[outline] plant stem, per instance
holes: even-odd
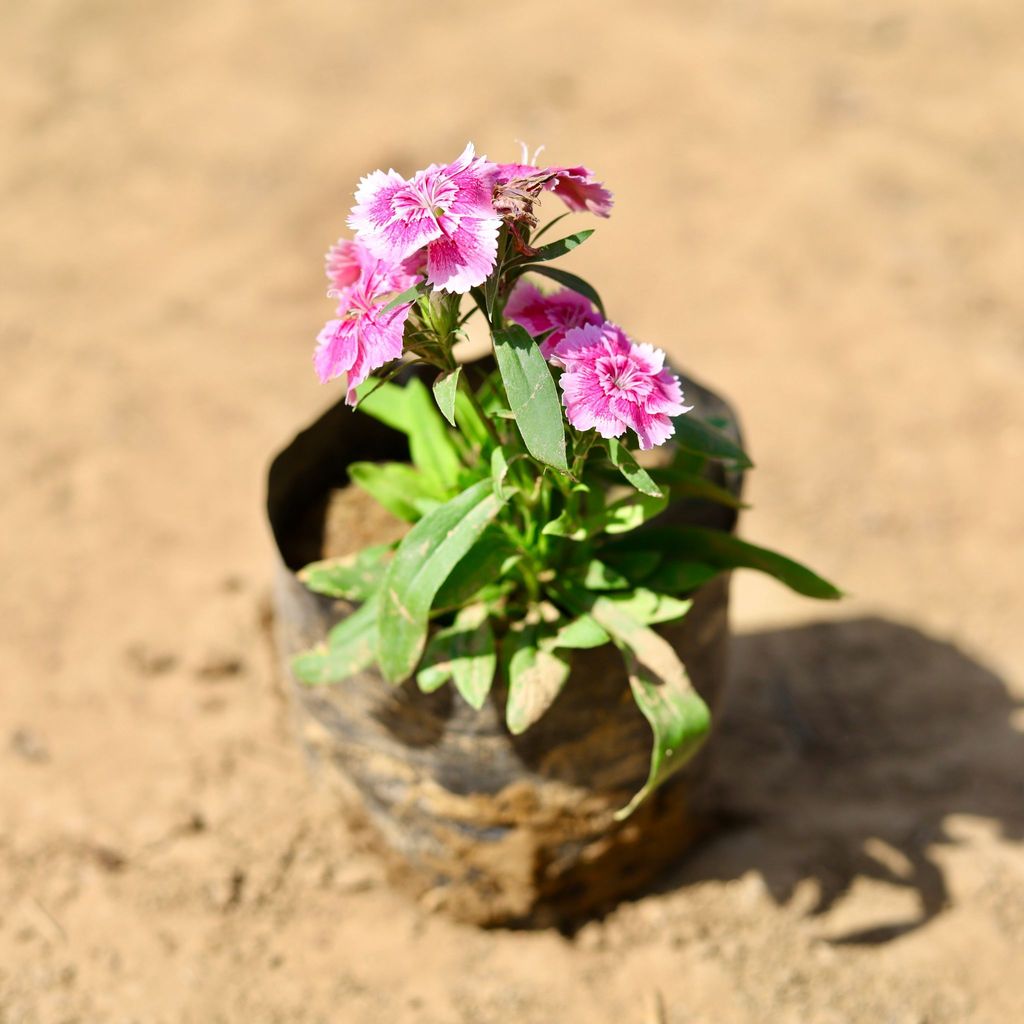
[[[572,477],[578,480],[581,476],[585,462],[586,456],[596,440],[596,431],[591,431],[586,434],[580,435],[574,433],[574,459],[571,472]]]

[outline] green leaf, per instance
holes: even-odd
[[[686,413],[674,418],[675,432],[672,440],[679,448],[716,460],[734,462],[742,468],[749,468],[754,465],[744,451],[739,447],[723,432],[696,417],[691,413]]]
[[[457,450],[447,427],[424,384],[419,378],[412,377],[405,386],[373,381],[373,387],[367,387],[371,382],[364,382],[356,392],[360,397],[358,409],[408,436],[412,461],[439,490],[439,495],[447,495],[457,482],[461,466]]]
[[[383,544],[369,547],[349,556],[318,561],[305,566],[298,574],[298,578],[309,590],[333,598],[364,602],[378,587],[385,568],[385,560],[393,548],[393,544]]]
[[[689,593],[708,582],[725,569],[697,561],[687,561],[683,562],[670,560],[665,562],[644,580],[645,584],[653,590],[672,594]]]
[[[425,282],[421,282],[402,292],[390,301],[383,309],[381,313],[387,313],[401,305],[411,303],[420,297],[427,294],[431,289],[429,285]]]
[[[642,493],[631,495],[614,502],[599,513],[587,519],[585,524],[588,535],[593,536],[599,533],[616,534],[632,531],[663,511],[668,505],[668,495],[657,497]]]
[[[639,465],[634,457],[617,438],[609,438],[602,441],[608,452],[609,458],[612,463],[632,486],[641,492],[655,498],[662,497],[662,492],[650,474]]]
[[[506,723],[512,735],[519,735],[537,721],[550,706],[568,679],[570,666],[566,659],[552,650],[538,646],[538,629],[534,626],[527,626],[521,629],[512,629],[504,639],[504,652],[508,690],[506,709]]]
[[[563,415],[554,380],[539,347],[522,326],[512,325],[493,334],[494,350],[508,399],[527,450],[537,459],[563,472],[568,472]]]
[[[563,537],[575,541],[581,541],[587,538],[587,530],[576,515],[566,508],[554,519],[545,524],[541,531],[543,535]]]
[[[508,472],[509,466],[505,452],[501,447],[496,447],[491,455],[491,474],[495,493],[504,500],[508,499],[509,495],[504,488],[504,483]]]
[[[494,637],[488,615],[488,610],[484,605],[478,604],[461,609],[456,616],[452,639],[454,647],[452,663],[453,667],[453,683],[465,700],[475,709],[481,709],[491,688],[497,666],[497,658]]]
[[[541,638],[538,645],[543,649],[565,648],[570,649],[583,649],[599,647],[610,642],[609,634],[588,614],[583,614],[558,627],[554,634]]]
[[[374,662],[375,652],[373,643],[378,614],[378,600],[376,596],[357,608],[337,624],[328,635],[327,643],[296,656],[291,663],[292,672],[299,681],[308,685],[320,685],[338,682],[370,666]]]
[[[431,486],[424,475],[406,463],[382,463],[358,462],[350,465],[348,469],[350,481],[371,495],[382,506],[400,518],[410,522],[420,519],[422,514],[417,502],[421,500],[436,500],[438,496],[437,488]]]
[[[673,499],[697,499],[709,501],[739,510],[747,507],[732,491],[713,482],[700,474],[673,467],[652,470],[652,475],[657,483],[669,492]]]
[[[703,743],[710,725],[710,710],[693,688],[685,669],[670,644],[657,634],[632,618],[617,603],[605,598],[597,598],[591,610],[592,616],[609,634],[622,651],[635,701],[651,727],[654,739],[649,774],[644,786],[615,816],[619,820],[626,818],[663,782],[682,768],[694,755]]]
[[[493,440],[484,423],[469,397],[464,392],[458,391],[455,398],[455,417],[457,427],[470,444],[484,452],[488,450]]]
[[[512,565],[521,555],[510,543],[503,531],[492,525],[487,527],[467,554],[460,560],[435,596],[433,607],[434,612],[457,609],[466,604],[485,588],[507,585],[506,576]]]
[[[453,625],[436,633],[427,645],[422,665],[417,675],[417,683],[423,692],[432,692],[450,678],[461,695],[475,709],[481,709],[491,688],[497,666],[495,643],[486,606],[476,603],[460,610]]]
[[[656,569],[662,561],[662,551],[621,551],[616,547],[608,546],[602,550],[602,557],[634,583],[639,583],[646,580]]]
[[[456,485],[461,468],[461,463],[445,422],[441,417],[424,384],[417,378],[412,378],[405,388],[408,395],[410,456],[414,465],[421,469],[426,476],[447,493]]]
[[[626,614],[641,624],[648,625],[670,621],[680,618],[687,613],[692,605],[692,600],[682,600],[666,594],[655,592],[645,587],[640,587],[628,593],[611,593],[605,599],[613,603]]]
[[[585,229],[543,246],[538,249],[533,255],[524,258],[523,262],[531,265],[538,262],[547,262],[565,255],[583,243],[594,233],[595,229]]]
[[[432,388],[436,403],[438,407],[446,419],[453,427],[457,425],[455,415],[455,406],[458,384],[461,373],[461,365],[447,371],[438,376],[433,383]]]
[[[558,268],[542,266],[529,266],[528,271],[548,278],[582,295],[591,301],[598,309],[602,316],[606,315],[603,303],[596,289],[585,280],[579,276]]]
[[[364,413],[397,430],[409,434],[413,428],[410,412],[408,389],[390,382],[383,382],[371,377],[357,388],[357,408],[359,412]]]
[[[586,564],[581,582],[584,587],[589,590],[615,590],[624,589],[630,587],[630,581],[615,569],[595,559]]]
[[[416,674],[417,687],[424,693],[433,693],[452,678],[452,665],[449,638],[444,631],[438,631],[429,639]]]
[[[797,592],[806,596],[823,599],[837,599],[843,596],[839,589],[804,566],[784,556],[741,540],[728,533],[697,527],[666,526],[647,528],[614,543],[623,550],[660,550],[673,552],[680,562],[702,563],[720,570],[739,568],[751,568],[767,573]]]
[[[383,579],[379,621],[378,660],[384,677],[394,683],[401,682],[411,674],[425,646],[430,609],[436,594],[459,562],[473,546],[503,504],[493,491],[491,479],[477,483],[431,512],[413,526],[401,542]]]

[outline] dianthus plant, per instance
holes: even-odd
[[[453,163],[429,166],[406,179],[395,171],[375,171],[360,181],[348,224],[355,237],[340,240],[327,252],[326,271],[338,310],[319,335],[313,363],[322,381],[346,376],[347,402],[408,436],[409,462],[362,461],[349,466],[349,480],[411,525],[401,542],[310,565],[300,574],[309,589],[354,604],[321,647],[297,657],[293,670],[309,685],[335,682],[373,666],[392,685],[411,679],[426,692],[450,683],[478,710],[503,676],[507,728],[521,734],[546,712],[570,677],[573,650],[603,646],[620,652],[635,702],[653,730],[650,778],[620,814],[626,814],[694,754],[709,727],[709,713],[671,645],[652,627],[686,616],[694,590],[718,574],[744,565],[770,573],[802,594],[831,599],[839,594],[831,585],[793,561],[736,539],[729,533],[656,518],[674,501],[702,501],[738,508],[737,496],[709,471],[716,462],[737,470],[751,463],[719,425],[697,419],[661,350],[635,341],[609,317],[595,288],[553,263],[589,238],[590,228],[551,241],[550,229],[572,211],[608,217],[613,197],[585,167],[542,167],[534,161],[501,165],[476,155],[471,144]],[[473,316],[484,319],[493,345],[493,363],[460,366],[452,350]],[[537,206],[548,191],[569,209],[539,228]],[[665,444],[659,460],[633,455]]]

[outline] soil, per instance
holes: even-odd
[[[1024,76],[1019,55],[1024,9],[1011,0],[692,2],[486,6],[444,2],[418,18],[395,0],[363,5],[42,0],[6,6],[0,39],[1,345],[4,361],[0,425],[0,1021],[21,1024],[283,1022],[733,1024],[1002,1024],[1024,1018],[1024,720],[1024,639],[1021,592],[1024,341],[1024,226]],[[574,933],[482,931],[453,924],[391,891],[376,860],[357,853],[332,797],[310,782],[266,637],[271,546],[260,510],[268,456],[340,392],[316,385],[309,362],[316,330],[331,311],[319,274],[321,252],[340,233],[358,175],[392,165],[404,172],[458,154],[468,137],[492,157],[513,158],[513,139],[547,143],[552,163],[589,163],[617,194],[616,214],[570,260],[598,285],[613,318],[725,393],[741,411],[754,461],[742,533],[811,562],[853,595],[837,606],[817,606],[752,575],[736,579],[734,666],[715,757],[719,805],[732,823],[648,892]]]

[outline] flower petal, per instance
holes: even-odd
[[[497,254],[497,238],[501,222],[498,217],[484,219],[464,218],[460,220],[457,228],[447,236],[431,241],[427,248],[427,280],[437,290],[443,290],[455,293],[466,293],[472,288],[484,282],[494,268]]]

